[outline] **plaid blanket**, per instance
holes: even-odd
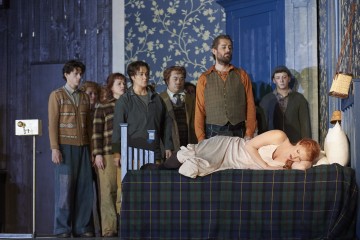
[[[355,173],[353,169],[335,164],[314,167],[306,171],[288,170],[273,171],[267,170],[226,170],[217,172],[207,176],[191,179],[180,175],[177,171],[165,170],[152,170],[130,171],[126,174],[122,184],[122,202],[120,218],[120,239],[246,239],[354,239],[355,235],[356,208],[358,191],[355,178]]]

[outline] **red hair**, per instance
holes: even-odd
[[[311,162],[319,156],[320,152],[321,149],[319,144],[315,140],[308,138],[304,138],[299,141],[298,144],[306,148],[307,149],[306,151],[309,158],[310,163]]]

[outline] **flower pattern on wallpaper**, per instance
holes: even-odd
[[[211,52],[211,45],[214,38],[225,31],[225,13],[221,6],[214,0],[125,0],[125,12],[126,16],[125,25],[125,55],[126,66],[133,61],[140,60],[146,61],[149,65],[151,70],[150,82],[156,85],[158,91],[164,90],[166,86],[163,80],[163,71],[168,67],[175,65],[181,65],[186,67],[187,71],[187,76],[186,81],[196,82],[199,76],[214,63]]]

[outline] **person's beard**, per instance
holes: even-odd
[[[232,54],[225,54],[221,56],[218,55],[217,58],[217,62],[221,65],[226,65],[230,64],[230,63],[232,59]],[[224,55],[229,55],[227,56]]]

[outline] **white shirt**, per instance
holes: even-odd
[[[181,101],[184,102],[185,98],[185,92],[175,93],[171,92],[168,88],[167,91],[168,96],[169,94],[170,99],[173,104],[176,104],[177,100],[177,98],[173,95],[177,94],[181,95],[180,96]]]

